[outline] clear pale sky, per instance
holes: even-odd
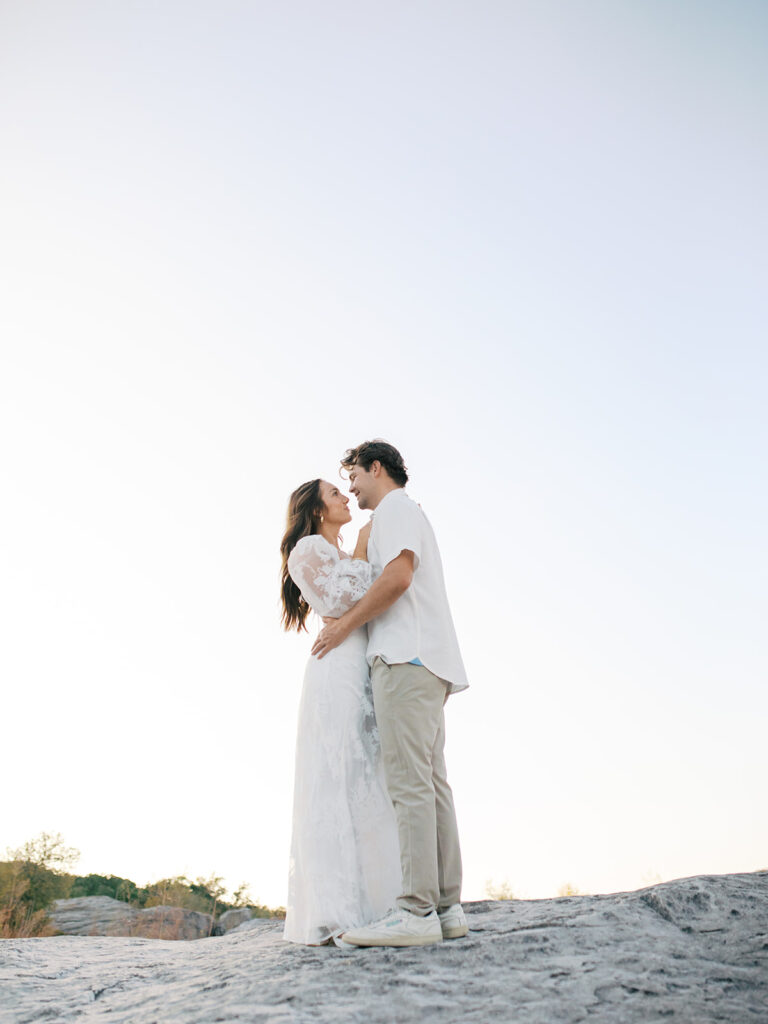
[[[345,447],[378,435],[401,447],[413,478],[409,488],[437,530],[471,689],[448,702],[448,760],[463,842],[467,899],[482,898],[486,880],[507,881],[519,896],[552,896],[565,881],[591,893],[636,888],[653,879],[768,867],[766,625],[766,355],[768,7],[753,2],[522,2],[134,3],[6,1],[0,9],[0,362],[2,765],[0,852],[46,829],[83,851],[77,870],[120,874],[141,883],[171,874],[220,874],[272,905],[285,902],[296,712],[310,638],[283,635],[278,622],[279,545],[289,491],[315,475],[334,480]]]

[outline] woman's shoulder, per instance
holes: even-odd
[[[289,561],[304,557],[310,556],[326,558],[333,558],[335,554],[338,557],[338,551],[325,538],[318,534],[310,534],[299,539],[289,555]]]

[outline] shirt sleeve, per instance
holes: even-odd
[[[291,577],[312,609],[322,616],[340,617],[364,596],[373,581],[375,571],[369,563],[359,559],[341,558],[324,540],[315,534],[300,539],[288,557],[288,569]]]
[[[415,556],[414,569],[418,568],[421,556],[424,525],[423,514],[417,504],[411,500],[400,500],[387,504],[375,513],[374,524],[376,549],[380,557],[381,565],[385,566],[405,550],[411,550]]]

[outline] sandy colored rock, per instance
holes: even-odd
[[[768,1019],[768,872],[683,879],[630,893],[531,901],[483,902],[465,905],[471,932],[466,938],[419,949],[348,949],[291,946],[282,940],[282,921],[254,919],[223,936],[185,943],[144,939],[68,936],[0,942],[0,1023],[9,1024],[103,1020],[112,1024],[196,1024],[237,1021],[253,1024],[380,1024],[500,1022],[519,1024],[646,1024],[672,1020],[686,1024],[764,1024]]]
[[[211,915],[177,907],[165,906],[156,906],[140,910],[131,925],[129,931],[119,933],[113,930],[107,934],[114,935],[126,935],[160,939],[191,940],[208,937],[216,928]]]

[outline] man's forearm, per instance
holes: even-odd
[[[404,549],[399,556],[388,563],[381,575],[372,585],[364,597],[342,616],[337,619],[329,618],[324,620],[325,625],[318,635],[312,647],[312,655],[322,658],[346,639],[353,630],[365,624],[385,612],[411,585],[414,569],[414,553]]]
[[[347,612],[340,619],[351,631],[365,624],[378,616],[388,609],[408,588],[409,584],[400,576],[388,576],[386,571],[373,583],[362,599],[358,602]]]

